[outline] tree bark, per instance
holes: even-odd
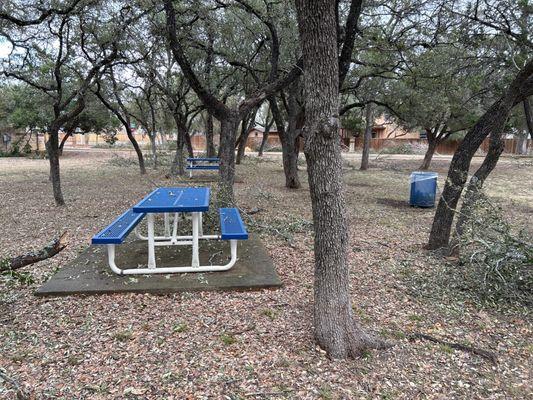
[[[152,153],[153,165],[154,169],[157,169],[158,167],[158,163],[157,150],[156,137],[154,133],[153,135],[148,133],[149,138],[150,142],[151,152]]]
[[[144,159],[142,152],[135,138],[130,125],[129,126],[129,122],[124,121],[123,124],[125,128],[127,136],[135,150],[138,160],[138,162],[140,170],[140,174],[142,175],[146,174],[146,170],[145,166]]]
[[[21,268],[55,256],[67,246],[66,237],[66,233],[63,233],[60,237],[56,238],[39,251],[32,251],[22,255],[7,259],[7,262],[3,260],[0,260],[0,271],[16,270]]]
[[[243,118],[244,129],[241,135],[241,139],[238,147],[236,160],[236,164],[240,164],[245,153],[246,146],[248,139],[250,131],[255,124],[256,115],[258,111],[258,107],[252,112],[249,120],[245,124],[245,120]]]
[[[268,138],[270,130],[273,120],[271,119],[269,122],[267,119],[267,124],[266,122],[265,126],[262,139],[258,152],[258,157],[262,157],[263,156],[264,148],[268,140]]]
[[[496,166],[499,159],[505,148],[505,144],[500,133],[492,134],[488,151],[482,164],[470,179],[466,190],[461,208],[458,217],[456,225],[456,232],[457,236],[461,236],[463,234],[465,224],[470,220],[476,200],[479,198],[479,191],[481,190],[486,179]]]
[[[368,170],[369,165],[370,142],[372,137],[373,117],[373,112],[371,103],[367,103],[365,107],[365,130],[363,140],[363,148],[361,162],[360,170]]]
[[[435,213],[427,249],[435,249],[448,246],[456,208],[468,176],[471,160],[485,138],[489,135],[500,134],[513,106],[523,101],[533,90],[533,64],[533,58],[523,68],[514,79],[502,97],[494,103],[468,132],[453,156],[449,169],[445,185]]]
[[[213,116],[209,113],[207,113],[206,126],[206,153],[207,157],[215,157],[216,153],[216,150],[214,144],[214,129]]]
[[[58,151],[59,156],[61,156],[63,155],[63,151],[64,145],[68,139],[69,138],[72,136],[73,132],[73,130],[68,130],[65,134],[61,141],[59,146]]]
[[[231,113],[228,118],[222,119],[220,121],[221,130],[220,137],[219,158],[220,156],[220,180],[217,195],[217,202],[219,207],[230,206],[235,204],[233,189],[233,187],[235,176],[235,150],[236,134],[240,119],[237,113]]]
[[[337,52],[335,3],[328,0],[296,0],[300,39],[305,69],[304,81],[305,103],[305,115],[304,136],[306,140],[304,151],[306,156],[313,215],[315,238],[314,246],[315,256],[314,311],[315,338],[318,344],[331,358],[343,358],[360,356],[367,348],[376,346],[377,342],[364,332],[356,321],[352,307],[349,292],[350,275],[347,260],[347,247],[348,237],[342,181],[342,166],[338,128],[339,120],[339,81]]]
[[[53,193],[56,205],[59,206],[63,206],[65,203],[61,187],[60,167],[59,160],[59,127],[52,126],[49,132],[49,139],[46,144],[46,148],[48,153],[50,169],[50,180],[52,181]]]
[[[422,163],[420,167],[420,170],[428,170],[430,166],[432,159],[433,156],[439,143],[439,141],[437,135],[432,133],[434,132],[427,128],[426,133],[427,131],[428,148],[426,152]]]

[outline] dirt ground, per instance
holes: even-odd
[[[350,235],[349,252],[352,298],[356,312],[365,328],[385,337],[395,345],[387,350],[369,352],[364,358],[350,361],[331,361],[314,345],[312,334],[313,258],[310,202],[304,165],[300,175],[304,187],[299,190],[284,189],[281,163],[277,160],[261,161],[249,157],[237,170],[236,198],[243,211],[260,210],[246,219],[249,229],[260,233],[284,285],[280,290],[221,293],[191,293],[161,296],[127,294],[83,297],[37,298],[32,293],[46,279],[90,244],[90,237],[156,186],[191,184],[187,181],[165,179],[166,167],[141,178],[135,163],[106,152],[67,152],[61,161],[63,188],[67,207],[54,207],[46,160],[0,158],[0,258],[40,247],[66,230],[71,244],[56,257],[25,269],[27,279],[0,277],[0,368],[0,398],[15,398],[16,384],[35,399],[450,399],[524,399],[532,396],[532,320],[528,310],[498,311],[429,287],[415,287],[409,278],[442,260],[424,250],[434,210],[407,207],[409,173],[418,166],[419,161],[385,159],[376,161],[368,172],[359,172],[355,161],[346,162],[345,176]],[[507,210],[506,215],[518,226],[531,227],[533,206],[533,160],[506,159],[486,183],[489,195]],[[412,333],[424,333],[451,342],[469,344],[496,353],[498,360],[496,366],[480,356],[423,340],[409,340]],[[434,165],[442,188],[448,161],[438,160]]]

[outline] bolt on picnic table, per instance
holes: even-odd
[[[99,245],[103,244],[107,245],[109,267],[116,273],[121,275],[190,272],[205,272],[224,271],[233,267],[237,260],[237,240],[248,240],[248,234],[237,208],[219,208],[221,235],[204,235],[202,225],[203,221],[202,213],[208,211],[210,190],[204,187],[176,187],[174,188],[159,188],[150,193],[136,205],[120,216],[107,227],[92,238],[92,244]],[[146,240],[148,244],[148,267],[123,269],[117,267],[115,261],[115,245],[123,243],[124,239],[134,229],[137,237],[142,240]],[[231,260],[225,265],[215,265],[201,266],[199,260],[199,240],[210,240],[208,239],[229,240],[230,244]],[[179,267],[165,267],[157,268],[155,257],[155,246],[192,245],[192,255],[191,266]],[[190,213],[192,221],[192,235],[177,235],[180,214]],[[164,213],[164,236],[155,236],[155,215],[159,213]],[[147,235],[142,235],[137,229],[137,225],[146,216],[147,218]],[[170,215],[173,215],[172,231],[170,225]]]

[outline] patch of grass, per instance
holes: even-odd
[[[188,327],[186,323],[178,323],[173,326],[173,332],[178,333],[186,332],[188,329]]]
[[[225,345],[229,346],[237,342],[237,340],[234,335],[233,335],[230,333],[224,333],[220,335],[220,339]]]
[[[454,350],[449,346],[444,344],[440,344],[442,345],[439,345],[439,349],[443,352],[449,354],[453,354]]]
[[[268,309],[263,309],[261,313],[266,316],[272,320],[276,319],[277,315],[278,315],[277,311],[273,309],[267,308]]]
[[[424,317],[417,314],[412,314],[408,316],[409,321],[420,322],[424,321],[425,318]]]
[[[81,364],[81,359],[74,355],[70,355],[67,359],[67,363],[72,366],[75,366]]]
[[[333,393],[330,387],[328,386],[323,386],[318,389],[318,393],[319,397],[320,398],[324,400],[332,400],[333,398]]]
[[[133,339],[133,332],[131,329],[127,329],[123,331],[117,331],[113,336],[115,339],[121,342],[125,342]]]

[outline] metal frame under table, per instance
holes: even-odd
[[[148,240],[148,269],[156,269],[155,246],[184,245],[192,245],[192,256],[191,267],[178,267],[160,268],[171,272],[187,272],[188,269],[196,271],[202,270],[209,271],[218,270],[217,266],[200,267],[199,258],[199,239],[219,239],[220,235],[204,235],[202,225],[203,220],[202,213],[208,211],[209,207],[210,189],[206,187],[166,187],[155,189],[132,208],[135,213],[146,213],[147,221],[147,236],[143,236],[136,228],[135,233],[139,239]],[[192,236],[178,236],[177,231],[179,218],[181,213],[190,213],[192,218]],[[165,232],[163,236],[155,236],[155,216],[159,213],[164,213]],[[172,230],[170,224],[170,215],[173,215]],[[232,247],[232,260],[233,258],[233,245]]]

